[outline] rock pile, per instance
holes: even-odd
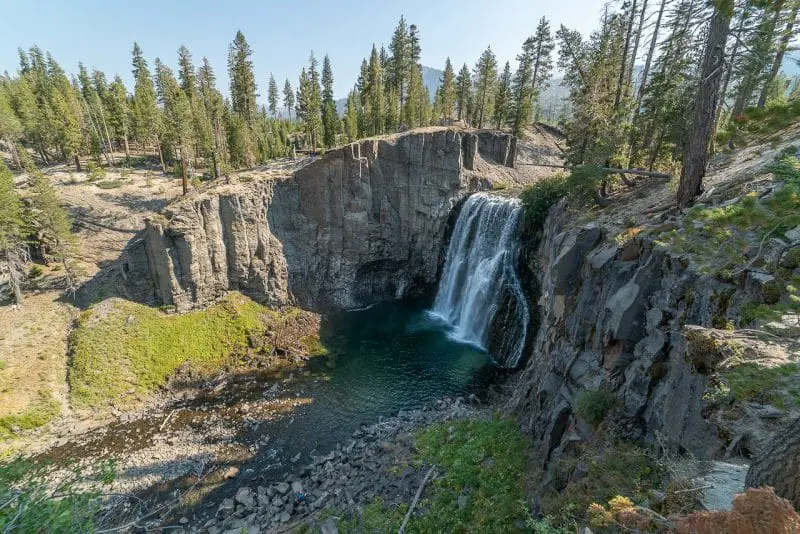
[[[363,425],[353,433],[352,439],[324,455],[314,456],[311,463],[300,468],[297,473],[286,479],[267,486],[240,486],[234,496],[223,500],[216,509],[213,517],[197,517],[195,526],[183,526],[187,531],[214,534],[230,534],[244,532],[251,534],[281,531],[294,524],[307,523],[316,528],[325,527],[327,532],[336,532],[335,523],[331,518],[321,521],[317,520],[318,512],[326,508],[341,512],[372,502],[378,496],[388,506],[410,502],[429,467],[412,465],[414,431],[424,426],[458,417],[480,415],[476,398],[440,399],[431,407],[401,412],[395,417],[380,420],[371,426]]]

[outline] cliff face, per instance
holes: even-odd
[[[687,341],[683,324],[710,326],[715,319],[735,312],[731,297],[735,287],[692,271],[681,261],[643,239],[622,244],[604,239],[603,232],[597,226],[567,227],[564,214],[558,208],[551,211],[540,246],[527,265],[539,286],[539,326],[528,363],[520,376],[513,403],[525,427],[532,432],[543,453],[543,462],[556,455],[571,441],[586,438],[591,432],[585,420],[577,414],[579,397],[587,391],[605,390],[618,400],[615,417],[626,437],[664,445],[674,451],[688,451],[700,458],[709,458],[723,446],[715,427],[703,418],[707,377],[687,359]]]
[[[513,167],[514,137],[487,133],[471,134],[448,130],[405,134],[395,138],[363,141],[332,151],[283,180],[252,182],[234,192],[207,193],[169,206],[164,219],[148,221],[144,239],[130,247],[122,270],[130,281],[129,292],[141,300],[174,305],[181,310],[209,303],[228,290],[239,290],[273,306],[290,302],[318,311],[364,306],[382,300],[427,293],[434,287],[445,238],[448,218],[454,205],[477,185],[467,172],[478,158]]]

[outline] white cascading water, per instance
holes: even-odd
[[[519,256],[518,230],[522,209],[518,200],[494,197],[484,194],[475,194],[466,201],[460,212],[449,243],[444,268],[433,307],[432,313],[453,326],[452,338],[486,348],[492,321],[502,303],[502,295],[507,291],[516,301],[511,312],[517,316],[513,334],[502,339],[502,363],[507,367],[516,367],[522,355],[530,315],[516,269]]]

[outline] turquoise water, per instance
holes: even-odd
[[[306,369],[311,372],[288,387],[303,399],[310,399],[310,403],[297,407],[291,415],[262,425],[258,431],[270,433],[273,438],[270,444],[277,456],[269,460],[274,463],[286,465],[284,459],[328,450],[338,442],[345,442],[359,425],[374,423],[381,416],[393,416],[400,410],[422,406],[445,396],[482,394],[497,370],[486,352],[472,345],[457,342],[448,336],[448,327],[418,304],[406,302],[393,302],[373,306],[362,310],[338,313],[324,318],[320,337],[331,355],[313,360]]]

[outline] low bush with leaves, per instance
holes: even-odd
[[[568,176],[558,175],[541,180],[524,189],[521,194],[522,203],[525,210],[525,220],[528,231],[533,235],[538,235],[542,228],[549,211],[560,199],[567,197],[577,204],[585,205],[594,201],[597,191],[604,179],[608,176],[607,172],[598,167],[589,165],[581,165],[573,168]]]
[[[93,182],[101,180],[106,177],[106,172],[105,168],[101,165],[93,161],[89,161],[86,167],[89,180]]]
[[[610,391],[603,389],[592,391],[586,391],[580,394],[577,400],[577,406],[576,411],[578,415],[591,424],[600,424],[607,416],[607,415],[619,405],[619,399]]]
[[[113,482],[116,474],[114,464],[110,462],[103,463],[90,475],[76,469],[59,483],[52,480],[55,470],[52,466],[40,464],[17,458],[0,466],[0,532],[91,532],[97,529],[102,486]]]

